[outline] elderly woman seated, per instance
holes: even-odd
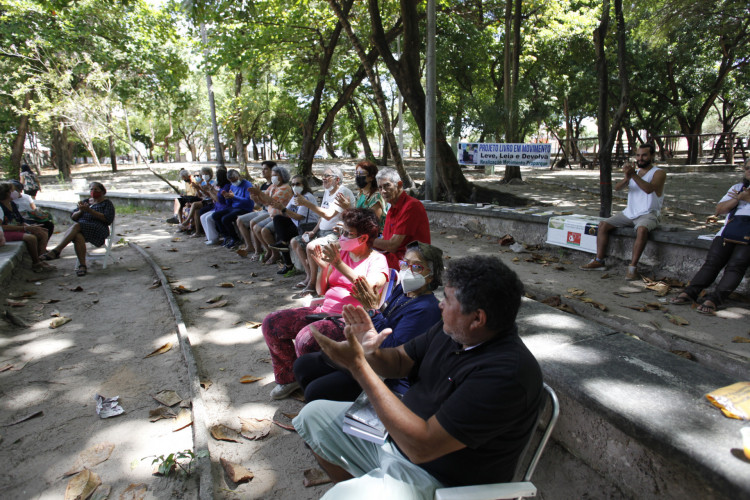
[[[385,257],[372,249],[373,240],[378,236],[378,219],[372,211],[364,209],[353,209],[342,213],[343,229],[339,241],[317,248],[311,257],[321,269],[317,283],[318,294],[325,294],[322,305],[315,307],[303,307],[279,311],[268,315],[263,321],[262,331],[270,352],[277,385],[270,394],[275,399],[283,399],[299,387],[292,370],[293,361],[300,355],[319,350],[310,330],[311,324],[328,337],[337,340],[344,340],[342,324],[331,316],[340,315],[345,304],[359,305],[360,303],[351,293],[358,278],[363,278],[367,285],[379,293],[387,281],[389,273]]]
[[[97,247],[103,246],[109,234],[109,226],[113,223],[115,215],[115,208],[111,201],[105,197],[106,191],[105,187],[100,182],[91,182],[90,187],[90,198],[78,203],[78,208],[71,214],[71,218],[75,223],[66,231],[61,242],[54,248],[41,257],[45,260],[59,259],[62,250],[72,241],[78,261],[76,273],[79,277],[87,274],[86,257],[86,241]]]
[[[23,241],[32,260],[32,269],[36,272],[55,269],[41,261],[41,255],[48,241],[47,231],[39,225],[31,224],[23,218],[12,198],[12,193],[15,192],[12,184],[8,182],[2,182],[0,185],[0,207],[2,207],[2,220],[0,225],[3,231],[5,240],[9,242],[16,241]]]
[[[442,318],[439,303],[433,293],[441,283],[443,266],[442,252],[439,248],[415,241],[407,245],[404,258],[400,263],[399,284],[394,288],[383,307],[379,309],[376,294],[361,280],[357,280],[352,294],[368,312],[378,332],[389,333],[380,347],[396,347],[425,332]],[[302,355],[295,362],[293,368],[296,380],[302,385],[307,403],[317,399],[341,401],[353,401],[362,390],[354,378],[345,369],[337,367],[321,351]],[[404,394],[409,386],[407,379],[390,379],[385,382],[395,392]]]

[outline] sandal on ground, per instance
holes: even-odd
[[[40,259],[46,261],[59,259],[60,257],[60,253],[57,249],[53,249],[49,251],[40,256]]]
[[[311,294],[314,298],[316,295],[316,290],[308,289],[310,288],[305,288],[305,289],[297,293],[292,296],[293,299],[301,299],[306,297]]]
[[[301,281],[293,286],[296,289],[305,289],[308,285],[309,284],[305,281]]]
[[[677,296],[670,299],[669,303],[673,305],[686,305],[691,304],[694,302],[692,298],[684,292],[682,292]]]
[[[262,256],[262,254],[256,254],[258,253],[254,254],[250,257],[250,261],[255,262],[259,260]]]
[[[77,276],[80,277],[85,276],[87,273],[87,266],[85,265],[78,265],[75,270]]]
[[[704,300],[704,302],[697,307],[696,310],[699,313],[705,315],[715,315],[717,310],[717,306],[713,302],[709,300]]]

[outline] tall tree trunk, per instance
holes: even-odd
[[[108,144],[110,156],[111,168],[112,172],[117,172],[117,157],[115,147],[114,135],[111,133],[109,133],[108,138]],[[112,119],[111,112],[107,112],[107,122],[110,129],[112,128]]]
[[[29,131],[29,115],[25,114],[20,114],[16,135],[13,142],[11,156],[12,178],[17,178],[20,167],[23,162],[23,156],[27,132]],[[27,92],[24,96],[23,104],[21,109],[27,111],[31,97],[31,93]]]
[[[244,136],[240,120],[241,112],[239,105],[242,90],[243,76],[241,71],[237,71],[234,84],[235,106],[236,124],[235,122],[234,133],[235,145],[237,153],[236,158],[241,170],[247,173],[247,159],[246,150],[244,146]]]
[[[363,118],[355,100],[353,98],[347,105],[347,111],[351,121],[354,125],[364,152],[365,158],[371,161],[375,160],[368,138]]]
[[[620,90],[620,102],[613,118],[611,128],[609,122],[609,102],[608,71],[606,58],[605,43],[610,17],[610,0],[603,0],[602,15],[599,26],[594,32],[594,41],[596,57],[596,68],[599,87],[598,122],[599,158],[600,168],[600,217],[607,217],[611,216],[612,194],[612,157],[611,152],[628,105],[629,97],[629,91],[626,67],[625,25],[622,9],[622,0],[615,0],[617,47],[617,54]]]
[[[213,140],[217,158],[217,162],[220,167],[225,167],[224,158],[222,147],[219,137],[213,88],[212,78],[207,68],[206,73],[206,82],[210,109],[210,113],[212,124]],[[204,46],[204,56],[207,60],[209,56],[208,49],[208,42],[206,29],[204,23],[200,23],[200,29],[201,35]],[[210,157],[208,159],[210,162]]]
[[[404,167],[397,141],[394,134],[385,97],[383,93],[379,77],[373,66],[369,61],[362,43],[353,31],[348,19],[348,14],[344,13],[336,0],[329,0],[329,3],[353,46],[368,77],[381,118],[384,133],[388,148],[390,151],[397,169],[405,187],[409,189],[414,183]]]
[[[506,0],[505,23],[504,62],[503,80],[505,123],[505,142],[510,143],[520,142],[518,126],[518,97],[516,93],[519,77],[521,42],[520,36],[522,17],[522,0]],[[503,182],[509,182],[522,179],[520,166],[506,165]]]
[[[57,169],[64,179],[69,180],[71,176],[72,155],[67,136],[67,128],[58,123],[52,130],[52,149],[54,157],[54,162]]]

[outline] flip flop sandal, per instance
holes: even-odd
[[[80,265],[76,267],[75,271],[77,276],[80,277],[85,276],[87,273],[87,269],[86,265]]]
[[[40,256],[40,259],[46,261],[59,259],[60,257],[60,252],[54,249],[53,249]]]
[[[691,304],[694,302],[689,296],[687,297],[683,297],[679,295],[676,297],[674,297],[669,300],[670,305],[686,305]]]
[[[314,290],[309,289],[305,289],[292,296],[293,299],[300,299],[305,297],[309,295],[316,296],[316,291]]]
[[[708,315],[715,315],[717,310],[717,306],[712,304],[713,305],[707,305],[704,300],[704,302],[697,307],[696,310],[699,314]],[[705,307],[705,310],[700,309]]]
[[[297,289],[303,289],[307,287],[307,282],[303,281],[300,282],[294,285],[294,288]]]

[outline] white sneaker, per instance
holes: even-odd
[[[296,390],[300,388],[300,384],[296,381],[286,384],[277,384],[270,394],[272,398],[278,400],[287,398],[290,395]]]
[[[217,245],[219,244],[219,240],[208,240],[204,243],[207,245]]]

